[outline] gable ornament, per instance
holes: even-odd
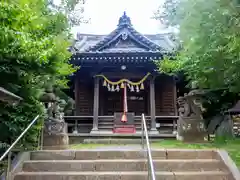
[[[124,33],[123,31],[121,35],[122,39],[122,40],[126,40],[128,37],[128,33],[125,31]]]

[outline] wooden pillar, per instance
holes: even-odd
[[[76,77],[74,79],[75,83],[74,81],[75,85],[74,90],[75,106],[75,110],[74,113],[75,117],[77,115],[79,115],[79,109],[78,111],[79,105],[78,106],[79,100],[79,95],[78,97],[79,89],[79,82],[76,74]]]
[[[157,134],[158,132],[156,128],[156,116],[155,118],[156,114],[155,99],[155,85],[154,80],[155,82],[155,77],[152,77],[150,80],[150,107],[151,123],[151,128],[150,133],[152,133]]]
[[[105,99],[104,93],[100,91],[101,95],[99,98],[99,106],[100,104],[99,111],[100,111],[99,114],[100,116],[104,116],[104,97]],[[100,90],[100,89],[99,88],[99,90]]]
[[[173,75],[173,80],[174,84],[173,89],[174,97],[173,95],[174,100],[173,98],[174,107],[175,115],[176,117],[178,115],[177,102],[177,90],[176,83],[176,79]],[[176,133],[177,129],[177,119],[173,119],[173,133]]]
[[[99,78],[97,77],[95,77],[94,82],[94,97],[93,112],[93,128],[91,132],[92,133],[96,132],[97,130],[98,132],[98,123],[99,107]]]
[[[173,98],[174,106],[175,116],[179,115],[178,114],[177,103],[177,91],[176,80],[174,76],[173,78],[174,86],[173,87],[173,91],[174,97],[173,95],[174,100]]]

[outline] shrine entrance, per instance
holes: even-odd
[[[102,75],[98,75],[100,79],[99,86],[100,84],[99,91],[99,115],[106,116],[112,115],[117,112],[124,112],[124,110],[127,112],[131,112],[139,116],[143,113],[147,115],[149,114],[149,100],[150,102],[149,94],[150,96],[149,89],[149,81],[147,80],[151,73],[148,73],[144,76],[137,78],[113,78]]]
[[[177,90],[175,78],[158,72],[155,61],[161,61],[165,55],[172,57],[175,46],[168,33],[151,35],[144,35],[138,32],[133,26],[129,17],[125,13],[119,19],[116,29],[111,33],[105,36],[101,35],[94,35],[77,33],[77,38],[73,45],[70,49],[73,54],[71,60],[71,64],[81,67],[78,71],[71,76],[71,82],[74,83],[73,89],[75,102],[75,107],[73,115],[68,117],[68,125],[75,128],[77,133],[89,133],[93,135],[104,133],[112,133],[113,129],[117,122],[121,122],[130,123],[130,119],[134,119],[134,124],[137,133],[141,131],[141,114],[144,113],[149,131],[153,134],[165,133],[165,127],[171,131],[175,121],[178,117],[176,104]],[[69,128],[70,133],[74,129]]]
[[[101,87],[100,90],[100,107],[99,105],[100,112],[99,112],[101,116],[110,116],[114,115],[115,112],[123,112],[124,97],[122,88],[120,91],[113,92],[109,91],[104,87]],[[128,112],[131,112],[138,116],[139,116],[143,113],[147,115],[149,114],[149,90],[148,92],[149,87],[144,87],[147,88],[138,92],[132,92],[128,90],[127,93],[127,98]]]
[[[99,111],[100,116],[113,116],[113,123],[114,121],[113,131],[118,133],[125,132],[132,133],[136,132],[135,121],[135,116],[141,116],[141,114],[148,114],[149,100],[149,94],[147,90],[150,87],[147,83],[147,79],[150,75],[150,73],[146,73],[144,77],[133,79],[121,78],[123,79],[113,79],[104,75],[96,75],[100,78],[99,99],[99,107],[100,113]]]

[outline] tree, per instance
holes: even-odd
[[[71,53],[67,50],[71,42],[70,28],[68,18],[64,12],[60,11],[53,11],[49,6],[49,1],[45,0],[20,0],[22,1],[9,0],[0,2],[0,61],[0,73],[1,79],[0,86],[5,88],[22,97],[25,100],[16,106],[12,106],[0,103],[0,133],[1,131],[0,141],[10,144],[23,131],[36,115],[43,115],[43,107],[39,100],[40,95],[43,91],[45,85],[50,82],[59,87],[66,87],[67,82],[66,77],[77,69],[68,63]],[[27,136],[26,142],[36,141],[38,128],[31,129]]]
[[[84,12],[84,8],[85,0],[61,0],[60,3],[57,4],[55,0],[48,0],[48,6],[52,11],[57,12],[62,12],[67,18],[70,26],[74,26],[79,25],[82,23],[86,23],[89,21],[87,20],[86,20],[82,14]]]
[[[236,0],[213,0],[209,1],[195,0],[177,0],[170,1],[168,0],[165,4],[163,12],[158,18],[164,18],[163,22],[169,26],[179,26],[179,36],[181,48],[177,53],[173,60],[169,58],[166,58],[162,61],[158,63],[159,71],[171,74],[175,74],[182,71],[191,84],[191,82],[196,82],[200,88],[208,89],[208,93],[205,94],[206,103],[205,105],[208,110],[205,114],[206,125],[215,131],[219,127],[226,127],[226,123],[223,123],[223,118],[222,114],[239,98],[240,86],[239,80],[240,76],[239,70],[240,66],[240,33],[239,29],[240,25],[240,16],[239,5]],[[216,115],[220,117],[213,120]]]
[[[154,18],[159,20],[165,25],[168,27],[171,26],[178,26],[181,19],[181,17],[176,13],[178,13],[177,10],[179,7],[180,0],[166,0],[162,6],[160,6],[154,14]]]
[[[239,71],[240,65],[240,54],[239,56],[240,44],[239,31],[240,15],[239,6],[237,6],[236,2],[231,0],[214,0],[206,2],[201,0],[180,0],[177,6],[174,6],[176,12],[174,13],[175,19],[171,12],[169,17],[173,19],[169,24],[173,24],[179,23],[180,31],[179,36],[182,48],[181,49],[176,57],[176,61],[172,61],[166,59],[158,64],[161,71],[169,73],[174,72],[183,71],[189,80],[197,82],[201,88],[218,89],[228,89],[233,92],[240,92],[240,85],[239,81],[240,75]]]

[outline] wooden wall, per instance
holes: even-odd
[[[176,90],[174,81],[172,77],[164,76],[160,76],[155,79],[155,95],[156,111],[156,115],[159,116],[163,115],[164,116],[171,116],[176,115]],[[94,88],[93,85],[93,81],[87,82],[82,82],[79,81],[75,82],[75,91],[76,111],[76,115],[87,116],[92,116],[93,114],[93,98],[94,94],[93,92]],[[106,108],[106,98],[101,96],[102,93],[100,93],[99,111],[100,115],[108,115],[106,110],[102,110],[100,106],[105,106]],[[100,83],[100,90],[102,87],[102,83]],[[145,114],[149,115],[149,112],[145,112]],[[119,108],[120,106],[122,102],[119,102]],[[149,92],[149,89],[148,88],[145,90]],[[129,107],[129,110],[134,108]],[[149,103],[149,98],[147,98]],[[149,107],[149,104],[146,106]],[[120,110],[118,107],[118,111],[123,109]],[[128,104],[129,106],[132,104]]]
[[[93,99],[94,95],[93,91],[94,91],[93,85],[93,81],[92,83],[81,81],[76,80],[75,83],[75,100],[76,106],[75,115],[82,116],[92,116],[93,114]]]
[[[171,116],[176,115],[176,90],[174,81],[172,77],[166,76],[159,76],[161,77],[157,77],[155,81],[155,96],[156,110],[156,114],[157,116],[164,115],[162,116],[167,115]]]

